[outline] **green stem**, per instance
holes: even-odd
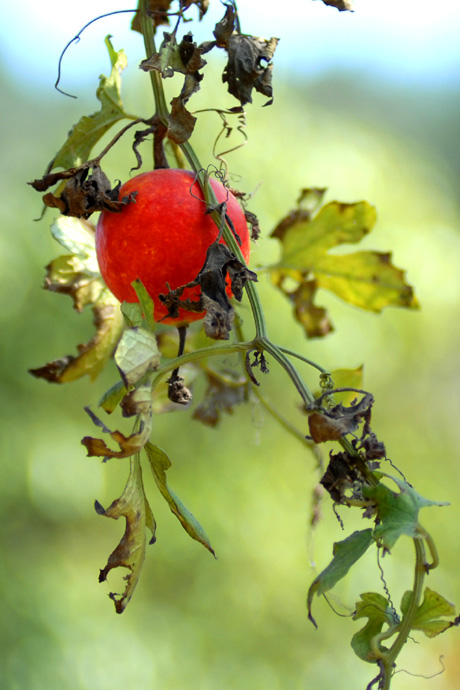
[[[397,637],[389,650],[384,653],[380,650],[380,643],[384,640],[394,635],[396,629],[392,628],[374,638],[372,646],[380,660],[383,671],[383,685],[379,686],[384,690],[389,690],[391,684],[392,674],[396,659],[400,653],[408,638],[412,629],[423,592],[423,587],[425,576],[427,571],[425,549],[423,539],[415,538],[413,540],[416,555],[416,559],[414,577],[414,583],[410,598],[409,605],[403,618],[397,629]]]
[[[190,352],[170,360],[162,365],[157,371],[152,384],[152,392],[164,376],[171,371],[184,365],[201,359],[207,357],[231,354],[241,352],[245,352],[249,350],[254,349],[253,342],[236,342],[238,343],[218,344]]]
[[[161,75],[155,70],[150,70],[149,73],[155,102],[156,114],[165,126],[167,126],[169,113],[165,99]],[[141,27],[143,36],[147,59],[156,51],[154,36],[154,28],[152,19],[147,15],[148,0],[140,0],[139,6]]]
[[[313,361],[293,351],[283,347],[279,346],[278,345],[278,349],[285,354],[289,355],[298,359],[306,363],[316,369],[322,373],[329,375],[329,371],[325,369]]]
[[[202,188],[206,203],[213,207],[217,208],[219,203],[209,182],[202,166],[193,149],[189,143],[185,142],[181,146],[183,152],[196,175],[199,183]],[[255,285],[251,280],[246,285],[246,290],[253,315],[256,331],[256,339],[268,338],[267,328],[263,310]],[[236,256],[238,260],[244,264],[245,260],[242,254],[239,246],[230,228],[225,224],[223,235],[226,244]],[[216,210],[212,215],[217,226],[220,226],[221,219],[219,214]]]

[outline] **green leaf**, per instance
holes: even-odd
[[[138,382],[146,372],[156,370],[160,361],[160,354],[158,349],[155,335],[143,328],[131,328],[124,331],[115,353],[115,361],[121,375],[126,388],[132,386]]]
[[[128,328],[135,328],[143,326],[144,322],[142,311],[140,304],[138,303],[123,302],[121,305],[121,310],[126,324]]]
[[[427,637],[432,638],[443,632],[455,623],[442,619],[448,616],[455,616],[455,606],[441,595],[433,590],[427,587],[424,593],[424,597],[422,602],[418,608],[412,629],[422,631]],[[401,604],[401,608],[403,615],[407,612],[411,597],[412,592],[408,591],[404,593]]]
[[[133,280],[132,286],[135,291],[139,301],[139,304],[141,308],[147,329],[152,332],[155,332],[154,309],[154,304],[153,300],[147,291],[140,279]]]
[[[325,593],[334,587],[339,581],[345,577],[350,569],[365,553],[373,541],[373,529],[367,529],[362,531],[356,531],[344,540],[340,542],[335,543],[333,549],[333,559],[329,565],[320,573],[309,588],[307,599],[308,616],[311,621],[317,626],[311,612],[312,601],[315,594],[319,596]]]
[[[131,572],[125,577],[126,585],[123,594],[110,593],[110,598],[114,601],[116,613],[122,613],[131,599],[138,581],[145,557],[146,541],[146,527],[150,530],[153,536],[150,544],[154,542],[156,525],[152,512],[145,496],[142,478],[139,455],[134,455],[130,462],[130,476],[121,497],[116,500],[105,511],[97,502],[96,507],[98,513],[113,519],[125,518],[126,522],[125,531],[119,544],[111,554],[105,567],[100,571],[99,582],[106,581],[108,573],[113,569],[120,567],[126,568]]]
[[[353,620],[361,618],[368,618],[368,621],[364,627],[353,636],[351,643],[352,648],[359,658],[367,662],[372,663],[376,663],[376,657],[371,645],[372,638],[381,633],[383,625],[387,624],[391,626],[398,624],[393,611],[386,598],[379,594],[370,592],[366,593],[360,595],[361,601],[357,602]],[[386,651],[384,647],[382,651]]]
[[[99,401],[98,406],[102,408],[106,413],[110,414],[114,411],[121,401],[127,392],[125,386],[121,380],[115,383],[110,389],[105,392]]]
[[[391,490],[381,482],[375,487],[363,487],[363,492],[366,497],[375,501],[378,510],[379,524],[375,527],[374,536],[382,540],[383,547],[389,551],[402,534],[415,538],[420,536],[418,529],[418,513],[421,508],[432,506],[444,506],[448,503],[432,501],[421,496],[409,485],[401,479],[381,473],[382,476],[388,477],[394,481],[400,489],[398,493]]]
[[[215,556],[215,553],[204,530],[196,519],[167,485],[166,476],[166,472],[171,466],[171,461],[164,451],[150,443],[146,443],[145,450],[151,466],[155,481],[162,496],[164,497],[173,513],[178,519],[182,526],[189,535],[204,546]]]
[[[376,209],[365,201],[350,204],[335,202],[328,203],[312,216],[317,204],[321,201],[324,190],[303,190],[296,209],[280,222],[272,233],[282,244],[281,260],[270,269],[273,282],[292,302],[297,320],[302,324],[308,337],[322,337],[333,329],[325,309],[314,302],[318,288],[328,289],[349,303],[364,309],[379,312],[386,306],[402,306],[417,309],[418,304],[411,287],[406,284],[403,271],[391,264],[391,254],[368,251],[337,255],[329,254],[330,250],[341,245],[359,242],[371,231],[376,221]]]
[[[127,62],[126,56],[123,50],[114,51],[109,36],[105,40],[109,55],[112,69],[109,77],[102,74],[96,95],[101,104],[101,110],[89,116],[83,116],[70,132],[68,138],[49,165],[48,172],[57,167],[65,169],[76,167],[87,161],[94,146],[115,123],[124,118],[133,118],[124,111],[121,99],[121,72],[125,69]]]

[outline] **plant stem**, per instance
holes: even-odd
[[[396,659],[401,651],[412,629],[419,605],[422,597],[424,580],[427,572],[425,548],[423,539],[414,537],[413,541],[415,549],[416,559],[415,565],[413,590],[411,591],[409,605],[403,618],[397,629],[397,637],[389,650],[384,653],[380,652],[380,644],[383,640],[393,636],[395,632],[394,627],[375,637],[373,641],[373,646],[380,659],[381,668],[383,668],[383,685],[379,686],[383,690],[389,690],[391,684],[392,674]]]
[[[149,73],[151,81],[155,104],[156,114],[164,125],[167,126],[169,113],[164,94],[161,75],[155,70],[150,70]],[[147,59],[156,51],[154,36],[153,20],[147,15],[148,0],[140,0],[139,7],[141,25]]]

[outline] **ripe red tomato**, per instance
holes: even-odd
[[[119,199],[137,191],[134,203],[128,203],[120,213],[105,211],[101,213],[96,229],[96,248],[98,261],[102,276],[111,292],[121,301],[136,302],[137,296],[131,284],[136,278],[140,279],[153,300],[155,320],[180,325],[203,318],[206,312],[194,313],[180,309],[178,319],[164,318],[168,312],[157,295],[167,293],[167,282],[173,290],[195,279],[204,263],[207,250],[217,236],[218,230],[210,215],[205,214],[206,209],[201,188],[190,171],[172,169],[159,169],[133,177],[121,187],[119,193]],[[243,210],[233,195],[219,181],[211,180],[211,185],[219,202],[227,201],[227,212],[241,241],[241,250],[247,263],[249,257],[250,241],[248,229]],[[184,291],[182,298],[198,299],[201,290],[198,286]],[[226,291],[231,295],[229,286]]]

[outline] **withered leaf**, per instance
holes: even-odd
[[[99,274],[93,276],[87,272],[86,267],[81,258],[75,255],[62,255],[51,262],[46,268],[47,272],[44,282],[44,288],[50,291],[69,295],[73,301],[74,307],[78,312],[82,311],[84,307],[90,304],[94,304],[100,296],[104,288],[101,282]]]
[[[257,281],[257,275],[240,262],[227,246],[221,243],[213,243],[208,249],[204,265],[197,279],[201,287],[202,292],[203,306],[207,311],[204,322],[205,331],[208,336],[215,339],[228,339],[234,316],[234,311],[226,291],[226,277],[228,272],[230,279],[232,292],[237,300],[241,301],[243,288],[248,280]]]
[[[226,10],[223,18],[216,24],[213,32],[216,39],[217,46],[227,49],[229,41],[235,30],[237,17],[236,9],[234,8],[233,4],[227,3],[226,6]]]
[[[302,281],[295,290],[290,291],[283,288],[283,290],[294,306],[294,312],[298,321],[303,327],[306,333],[309,338],[323,337],[335,329],[334,328],[324,307],[317,306],[314,302],[318,286],[316,279]]]
[[[160,25],[168,25],[169,23],[168,13],[173,0],[149,0],[148,5],[147,13],[153,20],[155,29]],[[141,21],[139,11],[137,11],[131,23],[131,29],[140,33],[142,33]]]
[[[171,9],[172,0],[149,0],[147,12],[149,16],[153,19],[155,29],[160,25],[165,25],[169,24],[168,14]],[[191,7],[191,5],[197,5],[199,12],[199,20],[201,20],[208,10],[210,0],[182,0],[180,4],[183,11]],[[142,33],[139,11],[137,11],[132,21],[131,29],[140,33]]]
[[[183,0],[184,7],[188,9],[193,4],[197,6],[199,11],[199,19],[201,20],[206,13],[209,7],[210,0]]]
[[[96,332],[94,336],[88,343],[78,346],[79,356],[69,355],[30,372],[34,375],[55,383],[62,383],[72,381],[87,374],[94,380],[112,355],[123,328],[123,320],[119,307],[119,302],[105,287],[100,276],[96,255],[94,241],[95,228],[91,223],[73,218],[61,216],[51,225],[51,232],[55,240],[71,253],[57,258],[48,265],[44,285],[45,289],[60,293],[67,294],[72,298],[75,309],[80,312],[85,306],[92,305]]]
[[[166,472],[171,466],[171,462],[166,453],[156,446],[150,443],[146,443],[145,450],[150,463],[153,475],[158,488],[161,494],[168,504],[172,513],[176,516],[182,526],[191,538],[202,544],[215,557],[215,553],[203,528],[192,514],[169,487],[166,478]]]
[[[82,164],[73,174],[74,169],[46,175],[41,180],[37,180],[30,184],[36,188],[46,188],[60,179],[68,179],[69,171],[73,173],[63,189],[58,197],[50,192],[44,195],[43,200],[46,206],[59,209],[61,215],[87,219],[92,213],[105,210],[109,210],[113,212],[120,212],[124,206],[134,200],[134,194],[119,200],[118,194],[120,183],[112,189],[109,181],[105,174],[98,165],[93,165],[92,173],[89,173],[90,167]]]
[[[185,75],[184,83],[180,95],[171,100],[171,110],[168,120],[168,137],[177,143],[183,143],[189,139],[195,126],[196,118],[186,109],[185,105],[192,95],[199,90],[202,77],[199,71],[206,65],[206,61],[202,59],[202,54],[209,51],[213,46],[213,42],[204,43],[198,46],[190,33],[184,36],[179,45],[176,41],[175,34],[164,32],[164,39],[158,52],[141,62],[140,67],[143,71],[155,70],[160,72],[164,78],[172,77],[176,71]]]
[[[347,11],[354,12],[353,0],[322,0],[325,5],[334,7],[340,11]]]
[[[231,371],[213,372],[209,370],[205,372],[208,384],[203,400],[194,411],[193,418],[208,426],[216,427],[220,421],[222,411],[232,415],[235,406],[248,401],[249,388],[247,379]]]
[[[227,50],[228,56],[228,61],[222,76],[223,82],[228,84],[228,91],[244,105],[252,102],[252,94],[253,88],[270,99],[265,105],[269,105],[273,102],[272,75],[273,64],[271,62],[279,39],[273,38],[267,39],[233,33],[228,40]]]
[[[88,457],[118,458],[125,458],[139,452],[145,445],[151,433],[152,419],[151,404],[149,409],[139,416],[140,420],[139,429],[128,437],[118,430],[111,432],[103,423],[89,408],[85,408],[86,411],[96,425],[102,428],[103,432],[109,434],[113,441],[117,443],[120,449],[119,451],[112,450],[102,439],[95,438],[87,436],[83,438],[81,442],[86,448]]]
[[[348,433],[354,433],[363,419],[369,421],[371,410],[374,400],[373,396],[369,393],[363,396],[360,402],[346,406],[339,404],[328,410],[313,404],[308,408],[309,415],[308,420],[311,437],[315,443],[338,440]]]
[[[347,493],[351,488],[360,478],[359,470],[350,463],[349,457],[345,452],[340,452],[335,454],[331,454],[330,461],[325,472],[320,481],[320,483],[328,492],[334,502],[341,503],[343,499],[347,497]]]
[[[158,52],[154,53],[148,58],[142,61],[139,66],[142,70],[146,71],[155,70],[160,72],[163,78],[173,77],[174,72],[179,72],[185,75],[195,74],[206,65],[206,61],[201,58],[202,52],[208,52],[212,47],[211,43],[205,43],[199,46],[194,41],[191,33],[186,34],[178,45],[174,32],[173,34],[164,32],[164,38],[161,44]]]
[[[38,378],[43,378],[52,383],[67,383],[82,377],[87,374],[93,381],[102,370],[113,353],[123,329],[123,320],[118,301],[105,289],[103,295],[93,307],[94,321],[96,332],[94,336],[88,343],[78,346],[79,353],[77,357],[70,355],[58,359],[39,368],[28,370],[31,374]]]
[[[171,104],[171,110],[168,119],[168,137],[177,144],[185,143],[190,137],[193,132],[197,118],[190,113],[185,107],[183,99],[179,96],[172,99]]]
[[[251,239],[255,241],[259,239],[261,231],[258,219],[256,215],[252,212],[246,210],[244,211],[245,215],[246,221],[251,227],[250,231]]]
[[[191,401],[193,396],[190,389],[185,385],[185,381],[183,377],[176,374],[176,376],[172,376],[168,381],[168,399],[173,403],[181,405],[188,405]]]
[[[99,582],[104,582],[112,569],[120,567],[128,569],[130,573],[125,577],[126,585],[123,594],[110,593],[110,598],[114,601],[116,613],[122,613],[132,597],[139,578],[145,556],[146,542],[146,529],[150,530],[153,536],[150,543],[154,543],[156,525],[152,512],[145,496],[142,478],[139,456],[135,455],[131,460],[130,474],[125,488],[121,497],[116,500],[105,510],[96,502],[97,513],[116,520],[123,516],[127,522],[124,533],[119,543],[110,556],[105,567],[100,571]]]

